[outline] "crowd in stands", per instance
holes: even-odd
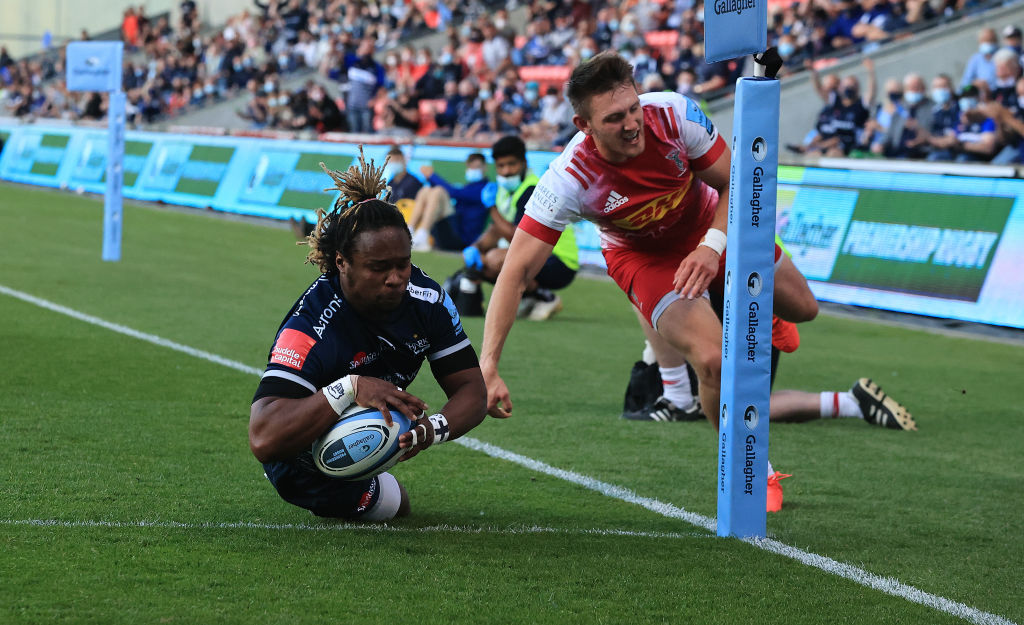
[[[562,93],[571,69],[601,50],[615,48],[634,64],[637,81],[645,91],[672,90],[704,100],[726,94],[744,69],[739,62],[704,63],[702,0],[533,0],[519,11],[514,0],[260,0],[216,30],[203,31],[194,0],[182,3],[173,24],[165,17],[150,19],[142,7],[127,7],[120,30],[127,49],[124,76],[130,122],[138,124],[165,120],[217,101],[244,95],[237,112],[253,128],[385,134],[400,137],[427,135],[483,143],[514,131],[536,147],[561,146],[574,131],[571,110]],[[940,18],[952,18],[981,7],[978,0],[769,0],[770,35],[792,72],[830,55],[868,49]],[[0,57],[3,82],[0,109],[18,115],[99,118],[105,113],[105,97],[97,94],[68,94],[61,84],[62,61],[47,67]],[[801,148],[809,152],[854,151],[846,138],[839,149],[830,143],[829,123],[819,124],[819,137]],[[417,39],[430,32],[444,37]]]
[[[813,75],[815,86],[824,103],[815,125],[802,144],[789,146],[792,151],[813,155],[868,157],[1002,164],[1024,163],[1024,53],[1021,28],[1007,24],[999,37],[993,28],[983,28],[978,35],[978,49],[967,62],[963,75],[957,80],[947,74],[939,74],[929,79],[915,72],[885,82],[881,98],[877,98],[873,65],[867,61],[869,81],[867,93],[861,93],[859,81],[853,76]]]

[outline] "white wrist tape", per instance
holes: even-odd
[[[434,433],[432,445],[443,443],[450,439],[450,432],[448,423],[446,417],[440,413],[428,416],[427,420]],[[428,424],[420,422],[410,430],[412,437],[411,446],[415,447],[426,438]],[[423,428],[421,433],[420,428]]]
[[[715,228],[709,228],[704,237],[697,246],[703,245],[708,247],[720,255],[723,253],[726,247],[727,237],[726,233]]]
[[[322,392],[335,412],[340,416],[345,410],[355,402],[355,397],[356,393],[355,388],[358,376],[350,375],[338,379],[333,383],[322,388]]]
[[[434,444],[446,442],[450,439],[450,431],[448,422],[445,416],[440,413],[428,416],[428,419],[433,427],[434,433]]]

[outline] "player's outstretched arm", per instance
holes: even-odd
[[[263,397],[254,402],[251,407],[249,427],[249,439],[251,451],[261,463],[290,458],[306,448],[339,418],[340,412],[329,400],[325,390],[321,390],[305,398]],[[428,407],[422,400],[384,380],[365,376],[345,376],[359,378],[351,392],[357,404],[382,410],[389,419],[389,414],[385,412],[389,404],[410,419],[414,419]]]
[[[522,295],[529,283],[540,270],[551,253],[554,246],[518,228],[512,240],[488,304],[480,362],[482,374],[487,387],[487,413],[499,419],[511,416],[512,405],[508,388],[498,374],[498,365],[503,346],[513,324]]]
[[[486,414],[487,391],[479,367],[473,367],[439,377],[438,382],[448,398],[447,402],[438,414],[424,415],[414,423],[414,427],[422,428],[417,432],[415,445],[412,431],[406,432],[399,439],[400,449],[411,449],[403,456],[402,461],[408,460],[424,449],[436,443],[455,439],[463,435],[481,423]],[[437,435],[443,436],[443,441],[436,440]]]
[[[727,146],[713,164],[706,169],[693,171],[697,177],[718,191],[719,196],[713,221],[708,231],[712,236],[706,236],[703,242],[682,261],[676,273],[673,286],[676,292],[689,299],[700,297],[717,274],[720,256],[724,246],[724,236],[727,231],[731,153]],[[722,238],[720,249],[716,249],[714,237]]]

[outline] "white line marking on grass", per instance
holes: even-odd
[[[1016,625],[1013,621],[919,589],[900,582],[896,579],[877,575],[856,567],[770,539],[743,539],[746,543],[766,551],[793,559],[801,563],[841,577],[870,588],[947,613],[979,625]],[[469,437],[463,437],[454,441],[474,450],[583,487],[609,497],[638,505],[666,517],[678,519],[714,532],[717,528],[717,520],[684,509],[675,505],[642,496],[624,487],[607,483],[588,476],[557,468],[542,462]]]
[[[5,286],[0,284],[0,292],[23,301],[73,318],[94,325],[122,334],[211,362],[245,373],[256,375],[261,375],[263,370],[248,366],[242,363],[200,350],[154,335],[141,332],[125,326],[107,321],[60,305]]]
[[[182,529],[192,530],[205,529],[245,529],[279,531],[337,532],[360,531],[375,533],[444,533],[514,535],[545,534],[609,537],[607,536],[665,539],[710,538],[714,536],[703,532],[680,533],[676,532],[650,532],[620,529],[584,528],[561,528],[538,526],[513,526],[509,527],[441,525],[418,527],[403,527],[384,524],[372,524],[339,522],[335,523],[327,522],[321,525],[293,524],[268,524],[248,522],[192,523],[169,521],[72,521],[52,519],[16,519],[12,520],[0,520],[0,525],[13,526],[72,528],[116,528],[120,529],[141,528]]]
[[[768,552],[787,557],[870,588],[953,615],[978,625],[1016,625],[1013,621],[940,596],[925,592],[894,579],[873,574],[859,568],[770,539],[747,539],[743,541]],[[681,520],[712,532],[716,531],[716,520],[655,499],[643,497],[628,489],[573,472],[560,469],[539,461],[469,437],[463,437],[455,441],[466,447],[553,477],[570,482],[612,498],[641,506],[660,515]],[[85,322],[253,375],[262,375],[262,370],[184,345],[97,318],[28,294],[0,285],[0,292],[41,307]]]
[[[465,436],[454,441],[470,449],[484,453],[492,457],[509,461],[524,467],[583,487],[609,497],[638,505],[663,516],[678,519],[715,533],[718,524],[716,520],[655,499],[643,497],[624,487],[603,482],[594,478],[577,473],[557,468],[542,462],[473,438]]]

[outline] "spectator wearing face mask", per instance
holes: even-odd
[[[502,67],[509,57],[511,48],[507,39],[499,34],[498,30],[493,23],[488,21],[483,25],[482,32],[484,39],[481,45],[483,58],[485,64],[492,71],[497,71]]]
[[[1002,40],[1003,48],[1011,50],[1016,54],[1020,63],[1024,66],[1024,58],[1021,57],[1024,55],[1024,45],[1022,45],[1022,31],[1016,26],[1011,24],[1003,28],[1002,35]]]
[[[449,43],[443,46],[440,54],[437,60],[437,64],[441,67],[445,83],[452,81],[456,83],[464,78],[464,69],[462,64],[455,56],[455,47]]]
[[[477,134],[488,132],[492,129],[491,122],[495,111],[495,107],[500,106],[500,102],[494,97],[493,84],[484,82],[476,92],[476,97],[460,108],[453,136],[462,139],[473,139]]]
[[[612,40],[619,27],[619,21],[616,7],[603,7],[598,12],[594,32],[592,36],[597,44],[599,50],[608,48],[612,46]]]
[[[444,96],[444,86],[446,81],[443,67],[433,60],[429,52],[425,50],[423,53],[428,61],[428,65],[424,74],[416,81],[414,91],[416,95],[423,99],[436,99]]]
[[[676,78],[676,86],[675,91],[687,97],[693,97],[694,93],[693,89],[696,82],[696,75],[694,71],[688,67],[679,72]]]
[[[431,185],[421,189],[416,195],[414,207],[408,223],[413,239],[413,251],[426,251],[432,249],[459,251],[478,237],[483,230],[488,216],[488,206],[484,200],[484,189],[490,184],[485,174],[486,160],[481,153],[473,153],[467,158],[465,168],[465,184],[460,186],[453,185],[436,173],[431,165],[420,167],[421,176]],[[433,236],[433,247],[429,240]]]
[[[790,33],[779,35],[777,43],[777,50],[787,65],[784,65],[782,69],[786,70],[788,66],[792,68],[796,68],[801,67],[804,61],[808,58],[804,48],[798,46],[797,39]]]
[[[318,132],[328,132],[339,131],[344,128],[344,121],[341,111],[333,99],[327,94],[322,86],[313,84],[308,90],[308,100],[305,104],[306,112],[306,120],[303,127],[312,127]]]
[[[416,196],[423,187],[423,183],[414,176],[408,173],[405,155],[398,146],[393,146],[388,153],[388,160],[384,167],[383,176],[390,189],[390,195],[388,201],[396,205],[405,215],[411,215],[414,208]]]
[[[871,154],[881,155],[884,151],[885,136],[891,127],[894,119],[905,116],[903,88],[899,80],[891,78],[886,80],[883,86],[885,96],[871,119],[865,124],[864,135],[865,142],[869,144]]]
[[[632,60],[634,71],[634,76],[637,82],[642,83],[648,75],[658,75],[658,61],[653,58],[650,47],[644,45],[639,47]]]
[[[933,121],[934,102],[925,94],[925,84],[923,79],[918,73],[911,73],[906,75],[902,82],[903,106],[902,113],[894,117],[884,137],[882,155],[891,158],[908,158],[917,159],[924,158],[928,151],[928,138]]]
[[[1016,83],[1021,74],[1019,55],[1010,48],[1002,48],[993,55],[993,62],[995,70],[995,78],[991,86],[990,99],[1005,106],[1012,103],[1016,98]]]
[[[932,121],[924,148],[927,153],[925,159],[931,161],[950,161],[954,159],[949,138],[955,138],[956,128],[959,122],[959,112],[958,103],[953,91],[953,81],[947,74],[941,74],[932,79],[930,97],[934,104],[932,110]]]
[[[1013,97],[1006,99],[1002,102],[988,102],[980,105],[981,110],[989,117],[995,120],[997,127],[997,136],[1000,143],[1004,145],[1003,149],[991,160],[992,164],[1004,165],[1024,162],[1024,77],[1017,80]]]
[[[969,59],[960,83],[961,89],[971,84],[976,80],[980,79],[993,86],[996,78],[995,65],[993,58],[998,48],[996,34],[992,28],[983,28],[978,35],[978,52],[974,53]]]
[[[539,117],[538,121],[523,128],[523,140],[534,142],[547,146],[560,145],[559,140],[571,130],[574,134],[576,130],[572,123],[573,113],[571,107],[565,98],[560,97],[558,89],[550,85],[541,99]]]
[[[996,153],[998,147],[996,122],[980,108],[980,96],[978,88],[972,84],[960,90],[958,102],[960,117],[955,133],[935,140],[936,148],[949,150],[955,162],[988,162]]]
[[[627,13],[622,19],[619,24],[618,31],[612,36],[612,46],[620,50],[628,48],[632,50],[637,50],[645,45],[645,41],[639,28],[636,16],[631,13]]]
[[[540,179],[528,169],[525,143],[517,136],[505,136],[497,140],[491,148],[497,174],[497,189],[490,210],[491,223],[482,234],[462,251],[466,266],[461,274],[470,283],[461,288],[461,292],[478,292],[480,280],[494,283],[504,263],[509,243],[525,213],[525,207]],[[527,316],[534,320],[546,320],[562,309],[562,303],[555,291],[565,288],[572,282],[579,268],[578,251],[573,228],[569,227],[561,233],[539,272],[526,285],[518,311],[518,316]]]

